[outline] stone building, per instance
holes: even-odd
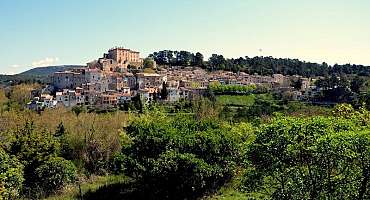
[[[59,72],[55,72],[52,77],[52,81],[53,85],[56,89],[64,89],[66,88],[71,89],[75,89],[73,88],[78,87],[83,86],[81,85],[85,83],[85,71],[83,70],[79,71],[71,71]]]
[[[91,62],[87,63],[88,68],[91,69],[97,69],[101,70],[105,72],[112,72],[117,71],[120,67],[118,63],[115,60],[106,58],[100,58],[97,60],[95,60]]]
[[[164,77],[161,75],[154,73],[138,73],[136,74],[137,78],[137,87],[140,89],[142,89],[150,87],[158,88],[162,88],[162,85],[164,81]]]
[[[105,53],[102,58],[100,58],[97,60],[87,63],[88,68],[93,69],[99,69],[105,72],[122,72],[126,71],[128,66],[130,65],[138,67],[141,67],[143,63],[143,59],[141,57],[140,59],[140,54],[139,52],[128,49],[121,47],[116,47],[108,50],[108,53]]]
[[[112,108],[117,106],[118,101],[117,97],[118,95],[114,92],[116,91],[108,91],[98,96],[98,99],[97,106],[104,109],[108,108]]]
[[[140,58],[140,54],[139,52],[128,49],[121,47],[117,47],[109,49],[108,54],[104,54],[106,58],[115,60],[119,64],[124,64],[128,62],[135,63],[135,62],[139,62],[143,61]]]
[[[134,75],[135,74],[129,73],[125,73],[123,76],[124,86],[129,87],[131,89],[136,89],[137,84],[135,83],[137,83],[136,78]]]

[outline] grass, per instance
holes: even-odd
[[[120,175],[111,175],[109,176],[98,176],[92,177],[88,180],[81,184],[81,189],[84,199],[106,199],[105,196],[112,196],[114,200],[121,196],[125,197],[121,189],[119,190],[116,188],[122,188],[126,184],[131,184],[130,179],[124,176]],[[214,194],[207,196],[202,198],[202,200],[243,200],[266,199],[266,196],[259,193],[246,193],[239,190],[241,182],[241,177],[242,176],[238,175],[228,184],[224,186]],[[56,194],[43,200],[70,200],[79,199],[79,188],[77,184],[66,187],[63,191],[61,191],[57,194]],[[129,195],[132,188],[128,187],[128,199],[136,199]],[[118,194],[109,194],[113,192]]]
[[[225,185],[219,189],[216,193],[202,198],[202,200],[252,200],[269,199],[269,198],[261,193],[257,192],[253,192],[249,193],[248,192],[244,192],[241,190],[243,183],[243,179],[244,181],[243,175],[245,171],[245,169],[240,168],[230,182]]]
[[[81,190],[82,194],[84,194],[88,192],[93,192],[104,186],[121,183],[128,181],[128,178],[124,176],[120,175],[111,175],[107,176],[95,176],[90,178],[86,181],[81,184]],[[77,184],[73,185],[71,185],[66,187],[56,195],[47,198],[44,200],[69,200],[78,199],[79,193],[79,188]]]
[[[224,188],[217,192],[219,193],[212,196],[206,198],[203,200],[246,200],[250,199],[247,195],[239,191],[235,190],[231,188]]]
[[[254,104],[255,97],[256,96],[252,94],[250,95],[220,95],[215,98],[217,98],[217,102],[221,104],[221,105],[236,106],[250,106]]]
[[[208,197],[207,197],[202,200],[254,200],[269,199],[268,197],[260,193],[246,193],[242,192],[235,188],[226,186],[218,191],[218,193]]]

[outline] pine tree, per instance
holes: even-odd
[[[166,100],[168,96],[167,84],[164,82],[163,81],[161,93],[161,98],[162,100]]]
[[[64,135],[65,133],[65,128],[63,124],[63,122],[59,122],[61,123],[58,125],[56,130],[54,134],[54,137],[60,137]]]

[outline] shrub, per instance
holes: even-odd
[[[32,123],[26,123],[26,125],[21,129],[15,132],[15,139],[12,143],[10,149],[11,154],[15,155],[18,159],[24,166],[25,185],[30,186],[33,184],[35,178],[34,175],[34,170],[46,161],[51,157],[55,157],[59,152],[59,144],[49,133],[37,131]]]
[[[137,177],[144,183],[147,189],[148,196],[155,196],[156,198],[171,199],[190,199],[195,198],[208,191],[211,191],[223,185],[234,173],[240,157],[240,144],[244,135],[235,134],[231,127],[216,120],[196,120],[192,117],[187,115],[167,116],[160,113],[151,113],[135,119],[127,129],[127,133],[132,137],[132,144],[124,148],[124,152],[127,156],[126,163],[126,174]]]
[[[0,199],[14,199],[18,197],[19,196],[23,181],[23,167],[15,157],[12,157],[7,154],[1,147],[0,150]]]
[[[39,184],[44,192],[48,194],[55,191],[56,190],[61,188],[67,184],[72,182],[75,180],[76,176],[76,168],[74,164],[72,162],[60,157],[53,157],[37,168],[35,171],[36,176],[38,180]]]
[[[369,199],[370,195],[369,187],[370,183],[370,132],[368,127],[359,125],[356,118],[349,119],[330,117],[300,118],[286,118],[282,117],[275,120],[270,124],[263,126],[260,130],[254,143],[249,147],[248,156],[251,165],[246,176],[245,188],[251,191],[259,191],[269,194],[274,199],[330,199],[334,198],[339,199]]]
[[[217,165],[209,164],[202,159],[193,154],[183,153],[179,153],[175,151],[168,151],[160,155],[158,159],[154,160],[146,178],[150,177],[150,179],[144,179],[145,183],[149,183],[153,188],[154,186],[156,192],[160,191],[162,196],[179,199],[194,199],[202,195],[202,193],[206,191],[210,188],[216,188],[218,184],[223,184],[218,182],[223,178],[226,169],[222,169]]]

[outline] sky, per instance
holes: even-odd
[[[100,57],[111,47],[121,46],[142,52],[140,56],[145,57],[152,52],[166,49],[177,50],[198,51],[208,57],[214,53],[221,54],[228,58],[235,57],[271,56],[285,58],[296,58],[307,61],[344,64],[348,63],[370,65],[370,0],[249,0],[88,0],[0,0],[0,74],[15,74],[39,66],[71,64],[84,64]]]

